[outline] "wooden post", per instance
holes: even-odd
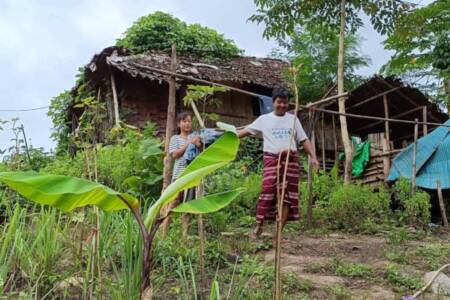
[[[114,117],[115,126],[118,127],[120,127],[119,108],[117,92],[114,76],[113,72],[111,70],[111,74],[110,77],[112,90],[113,96]]]
[[[385,118],[389,118],[389,114],[388,103],[387,95],[384,95],[383,98],[384,108]],[[388,147],[389,146],[390,140],[390,132],[389,121],[385,121],[385,137],[388,143]],[[390,149],[386,150],[389,151]]]
[[[198,228],[199,242],[199,257],[200,279],[200,287],[201,295],[206,287],[206,282],[205,259],[205,242],[204,227],[202,214],[198,214],[197,218],[198,224],[197,223]],[[203,179],[197,189],[197,193],[196,198],[198,199],[204,196],[204,183]]]
[[[332,118],[333,131],[334,143],[334,151],[335,161],[335,165],[339,165],[338,144],[337,136],[336,131],[335,116],[333,113]]]
[[[427,106],[425,106],[427,105],[423,106],[423,112],[422,121],[425,123],[427,122]],[[427,129],[427,125],[428,124],[423,124],[423,134],[424,136],[427,135],[428,130]]]
[[[390,156],[388,155],[383,155],[382,160],[383,158],[383,166],[384,180],[386,181],[387,177],[388,179],[390,168]],[[389,151],[389,144],[388,140],[385,135],[382,139],[382,145],[383,153],[388,153]]]
[[[324,123],[324,113],[322,113],[321,126],[321,141],[322,155],[322,159],[323,171],[326,172],[326,160],[325,143],[325,139],[324,134],[325,136]]]
[[[411,194],[413,195],[415,194],[416,184],[416,163],[417,149],[418,129],[418,120],[416,117],[415,121],[416,123],[414,127],[414,136],[413,153],[412,166],[411,185]]]
[[[340,27],[339,46],[338,65],[337,80],[338,90],[338,94],[344,94],[344,58],[345,54],[344,49],[345,29],[346,13],[346,0],[341,0],[340,11]],[[350,184],[352,177],[352,145],[348,131],[347,124],[347,119],[345,115],[340,115],[340,120],[341,132],[344,148],[345,153],[344,176],[344,184]],[[346,97],[342,97],[338,99],[339,113],[346,113],[345,104]]]
[[[169,153],[169,148],[170,140],[173,134],[175,128],[176,122],[176,80],[175,76],[171,76],[169,83],[169,93],[168,102],[167,117],[165,139],[165,153],[163,175],[163,190],[170,184],[171,178],[171,171],[172,159]],[[175,44],[172,45],[171,66],[171,72],[176,72],[176,68],[177,64],[176,59],[176,48]],[[165,237],[170,223],[170,216],[167,216],[162,225],[162,236]],[[164,207],[162,211],[164,215],[176,204],[173,201],[168,207]]]
[[[307,224],[308,228],[312,228],[312,212],[313,192],[312,185],[313,169],[310,157],[308,155],[308,166],[307,177],[308,175],[307,181],[308,179],[307,186],[308,193],[307,212]],[[313,151],[315,152],[315,115],[314,113],[310,113],[311,131],[311,143],[313,147]]]
[[[383,153],[391,151],[390,150],[390,130],[389,121],[385,121],[385,133],[382,142]],[[384,179],[386,180],[389,174],[390,166],[390,158],[389,156],[385,156],[384,158],[383,156],[383,161]],[[387,96],[386,93],[383,97],[384,110],[385,118],[389,118],[389,109]]]
[[[437,180],[437,189],[439,204],[440,207],[443,224],[443,226],[447,228],[449,227],[448,222],[447,216],[446,214],[446,210],[444,202],[442,193],[441,184],[440,180]]]

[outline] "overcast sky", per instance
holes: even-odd
[[[256,10],[252,0],[116,0],[0,0],[0,88],[0,119],[5,120],[18,117],[34,147],[44,147],[47,151],[55,145],[50,136],[52,125],[44,110],[25,112],[5,112],[1,110],[24,109],[47,106],[51,98],[63,91],[73,87],[77,68],[89,62],[93,55],[108,46],[113,45],[116,39],[139,17],[158,10],[168,12],[189,23],[199,23],[217,30],[235,41],[239,47],[244,49],[246,55],[265,56],[276,46],[275,42],[262,39],[263,27],[246,21]],[[364,38],[363,53],[371,57],[373,65],[358,70],[361,75],[373,75],[389,58],[389,54],[383,48],[381,44],[382,39],[369,25],[359,31]],[[0,131],[0,151],[11,145],[12,132],[8,124],[2,133]]]

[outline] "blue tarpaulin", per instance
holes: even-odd
[[[416,185],[423,188],[432,189],[436,189],[438,179],[443,189],[450,189],[450,127],[440,126],[427,135],[417,140],[416,165]],[[397,155],[393,160],[391,169],[389,174],[388,181],[394,181],[401,177],[411,179],[412,176],[413,144],[411,144]],[[444,125],[450,125],[450,118]]]

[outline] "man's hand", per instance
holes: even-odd
[[[318,162],[317,158],[313,157],[315,158],[311,158],[311,163],[313,167],[316,171],[318,171],[320,167],[319,160]]]
[[[307,139],[302,143],[303,145],[304,151],[309,155],[312,166],[317,170],[319,169],[320,165],[318,161],[315,153],[314,148],[310,141]]]

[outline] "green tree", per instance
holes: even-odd
[[[345,31],[348,30],[354,33],[363,23],[360,14],[362,11],[370,17],[370,21],[376,30],[382,34],[390,32],[396,20],[410,5],[400,0],[388,0],[384,1],[372,0],[311,0],[307,1],[295,0],[253,0],[258,7],[256,14],[252,15],[249,20],[259,23],[264,23],[266,27],[263,35],[268,38],[271,37],[284,38],[293,34],[296,28],[307,28],[308,26],[321,27],[325,30],[333,32],[339,32],[339,45],[337,79],[338,94],[344,93],[344,45]],[[345,151],[345,158],[344,181],[347,185],[351,180],[351,172],[352,148],[350,138],[348,133],[346,117],[341,115],[340,117],[341,133]],[[339,99],[339,112],[345,113],[345,96]]]
[[[53,129],[51,135],[51,137],[57,144],[55,151],[56,155],[61,155],[67,152],[69,146],[70,134],[70,127],[68,123],[67,110],[68,106],[72,103],[73,99],[69,91],[65,91],[51,99],[49,109],[47,115],[51,118],[53,125]]]
[[[297,31],[288,39],[280,39],[278,44],[288,52],[283,52],[283,49],[277,49],[273,56],[285,58],[292,62],[295,65],[303,64],[302,68],[299,70],[297,82],[299,83],[300,101],[303,103],[312,102],[320,99],[334,84],[336,80],[336,76],[338,52],[338,36],[335,34],[325,34],[320,30],[315,30],[310,27],[302,31]],[[361,54],[361,37],[354,34],[346,35],[345,42],[345,65],[344,70],[346,90],[351,90],[360,84],[363,78],[356,74],[356,70],[361,67],[368,66],[371,62],[370,57]]]
[[[189,25],[177,18],[169,14],[161,12],[156,12],[145,16],[141,17],[129,28],[125,32],[122,37],[117,40],[116,45],[130,49],[135,53],[140,53],[152,50],[157,50],[170,52],[172,44],[176,43],[177,52],[181,54],[188,54],[199,57],[211,59],[216,58],[221,58],[225,59],[243,54],[243,50],[239,49],[232,40],[226,39],[223,35],[212,29],[196,24]]]
[[[77,89],[73,91],[66,91],[62,92],[50,100],[50,105],[47,114],[51,119],[53,124],[53,130],[51,134],[51,138],[58,143],[55,150],[57,157],[68,153],[71,142],[71,121],[69,117],[68,109],[70,105],[84,103],[87,98],[91,98],[96,93],[90,89],[89,82],[84,77],[84,68],[79,68],[76,76],[76,85]]]
[[[385,41],[385,49],[396,51],[388,63],[381,70],[386,74],[403,74],[412,83],[416,83],[427,92],[436,97],[438,101],[446,102],[450,109],[449,93],[450,89],[450,1],[446,0],[434,1],[425,7],[417,7],[400,18],[393,31]]]

